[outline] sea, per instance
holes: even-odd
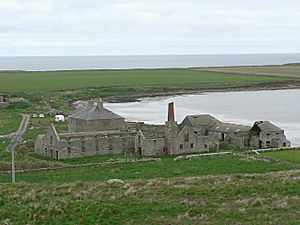
[[[248,65],[277,65],[291,63],[300,63],[300,53],[296,53],[294,54],[239,54],[197,55],[141,55],[119,56],[38,56],[0,57],[0,71],[14,70],[37,71],[69,70],[85,70],[108,69],[128,69],[151,68],[178,68],[201,67],[239,66]]]

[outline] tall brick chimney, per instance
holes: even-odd
[[[174,102],[172,102],[168,104],[168,122],[174,122],[175,121],[174,108]]]

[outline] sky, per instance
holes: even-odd
[[[237,54],[260,53],[300,53],[300,0],[180,0],[59,0],[0,0],[0,56],[52,55],[145,55],[168,54]]]

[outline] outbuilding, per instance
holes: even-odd
[[[64,115],[56,115],[55,118],[55,122],[65,122],[65,118]]]

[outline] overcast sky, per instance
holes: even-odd
[[[300,52],[300,0],[294,0],[144,0],[9,0],[0,0],[0,55],[86,55],[153,54],[196,54],[249,53],[287,53]]]

